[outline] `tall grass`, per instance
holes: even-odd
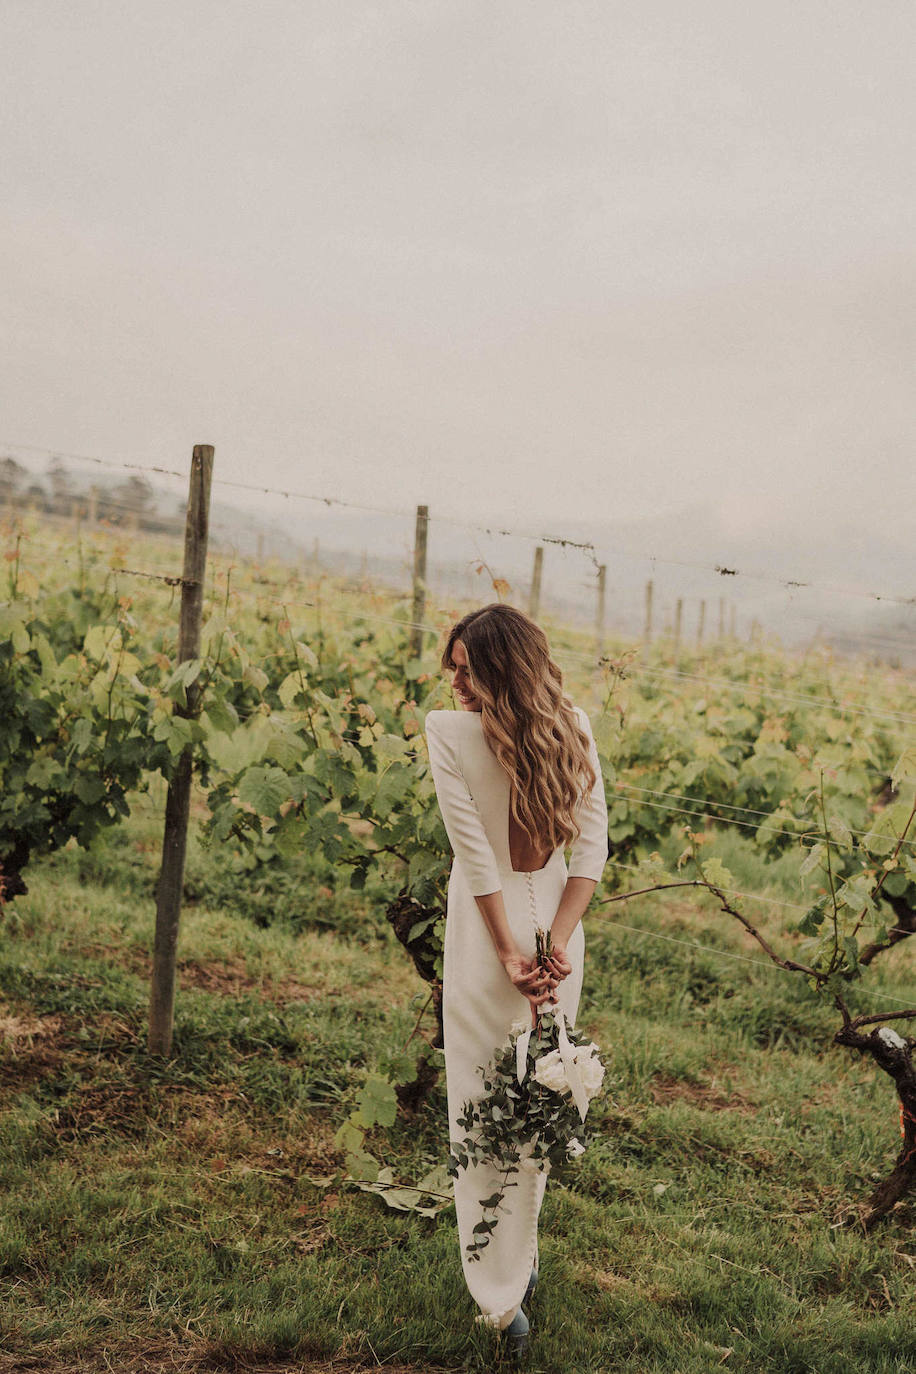
[[[264,879],[238,880],[232,900],[219,886],[220,856],[193,846],[189,877],[194,898],[183,916],[174,1058],[164,1065],[145,1054],[145,1027],[158,817],[141,805],[123,831],[87,855],[66,850],[32,871],[31,894],[5,909],[0,971],[3,1095],[0,1127],[2,1346],[9,1369],[29,1357],[45,1369],[131,1368],[145,1349],[180,1367],[338,1360],[338,1366],[492,1369],[500,1354],[493,1336],[478,1326],[462,1279],[452,1213],[430,1219],[394,1212],[343,1179],[334,1137],[368,1072],[405,1043],[423,990],[364,892],[323,896],[329,876],[304,862],[294,874],[297,906],[256,923],[257,901],[274,898]],[[897,1124],[887,1083],[830,1044],[832,1013],[798,982],[761,962],[726,919],[659,897],[595,910],[587,920],[588,964],[580,1021],[608,1050],[613,1080],[598,1117],[599,1135],[567,1185],[549,1185],[541,1234],[542,1283],[534,1302],[530,1369],[573,1372],[616,1369],[694,1374],[710,1369],[896,1373],[916,1367],[914,1207],[903,1206],[871,1237],[843,1221],[849,1202],[866,1194],[897,1148]],[[418,1111],[370,1138],[370,1147],[407,1183],[444,1158],[447,1143],[442,1081]],[[898,959],[898,980],[884,974],[886,991],[903,997],[913,969]]]

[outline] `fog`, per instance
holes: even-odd
[[[855,591],[904,597],[913,591],[916,292],[916,98],[911,59],[916,21],[907,3],[703,4],[523,3],[118,3],[6,0],[0,16],[4,127],[0,229],[3,241],[2,452],[39,465],[54,451],[184,470],[195,441],[216,445],[217,498],[306,542],[330,515],[322,505],[219,486],[233,479],[404,512],[425,501],[433,516],[536,533],[585,530],[623,587],[623,538],[637,555],[715,565],[729,558],[777,581],[815,577]],[[352,527],[353,553],[390,551],[391,535],[381,523]],[[531,548],[502,561],[520,579]],[[753,614],[750,581],[728,589]]]

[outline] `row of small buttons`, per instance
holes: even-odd
[[[526,872],[524,875],[526,880],[528,893],[530,914],[533,923],[536,929],[539,924],[536,899],[534,887],[534,878],[532,873]]]

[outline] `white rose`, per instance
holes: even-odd
[[[576,1048],[575,1059],[586,1095],[590,1100],[596,1095],[602,1086],[605,1070],[599,1059],[599,1047],[593,1042],[588,1045]]]
[[[601,1088],[605,1070],[598,1057],[600,1048],[593,1042],[585,1046],[574,1047],[574,1061],[578,1069],[584,1092],[589,1100],[593,1098]],[[570,1092],[570,1087],[559,1050],[554,1050],[536,1060],[533,1073],[536,1080],[548,1089],[561,1093]]]
[[[535,1079],[542,1085],[555,1092],[561,1093],[570,1090],[561,1057],[557,1049],[539,1057],[536,1061],[533,1072]]]

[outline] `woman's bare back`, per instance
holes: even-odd
[[[514,817],[510,807],[508,825],[508,843],[511,868],[517,872],[532,872],[541,870],[551,857],[551,851],[537,848],[531,841],[527,833]]]

